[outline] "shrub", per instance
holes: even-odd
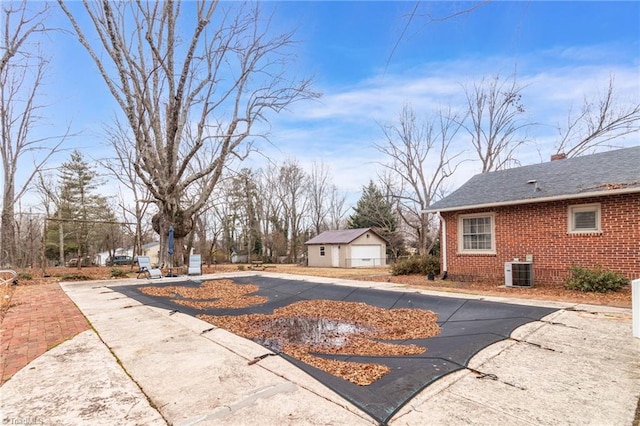
[[[228,258],[227,259],[227,254],[223,251],[217,251],[213,253],[213,263],[220,264],[227,262]],[[203,260],[205,260],[204,257],[203,255]]]
[[[239,264],[238,266],[238,270],[243,271],[245,270],[245,265],[243,264]]]
[[[27,272],[19,272],[16,278],[19,280],[32,280],[33,278],[31,273]]]
[[[617,291],[628,285],[629,280],[620,274],[609,270],[603,269],[600,264],[595,268],[591,269],[578,266],[573,266],[570,268],[571,276],[565,280],[564,284],[565,288],[572,290],[577,290],[585,292],[594,292],[605,293],[611,291]]]
[[[112,268],[110,272],[111,277],[117,278],[126,277],[128,276],[128,274],[125,270],[117,268]]]
[[[65,274],[60,277],[61,281],[83,281],[92,280],[92,278],[88,276],[79,274]]]
[[[440,272],[440,265],[438,257],[431,255],[424,255],[420,256],[412,256],[408,258],[399,260],[391,265],[390,270],[392,275],[398,275],[421,274],[426,275],[430,273],[437,274]]]

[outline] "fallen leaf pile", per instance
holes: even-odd
[[[139,290],[148,295],[166,297],[175,297],[180,296],[184,299],[172,299],[174,303],[199,309],[218,308],[242,308],[264,303],[269,299],[262,296],[246,296],[249,294],[258,291],[259,287],[255,285],[239,285],[228,279],[221,279],[219,280],[206,281],[196,288],[181,286],[151,287],[143,287]]]
[[[375,363],[360,363],[327,359],[311,355],[304,349],[291,348],[287,347],[283,352],[307,364],[322,370],[330,374],[348,381],[360,386],[367,386],[373,383],[389,373],[390,369],[388,366]]]
[[[300,360],[300,361],[361,386],[369,385],[382,377],[391,370],[383,364],[343,361],[316,356],[313,354],[353,355],[358,356],[391,356],[414,355],[425,352],[426,348],[415,345],[401,345],[373,340],[400,340],[426,338],[440,334],[440,328],[437,324],[438,316],[432,312],[419,309],[384,309],[361,303],[326,300],[307,300],[289,305],[275,310],[272,315],[257,314],[234,316],[198,315],[199,318],[239,335],[256,341]]]
[[[415,309],[385,309],[361,303],[325,300],[307,300],[276,309],[272,315],[256,314],[229,316],[198,315],[199,318],[270,348],[296,358],[310,365],[359,385],[369,385],[389,372],[389,367],[375,363],[362,363],[323,358],[317,355],[378,356],[401,356],[422,354],[427,348],[411,344],[397,344],[384,342],[380,340],[405,340],[426,338],[439,334],[440,329],[437,323],[437,315],[430,311]],[[228,279],[206,281],[196,288],[184,286],[144,287],[140,291],[149,295],[173,298],[172,302],[198,309],[217,308],[242,308],[267,302],[267,297],[249,295],[260,289],[256,284],[237,284]]]
[[[418,309],[384,309],[361,303],[324,300],[308,300],[294,303],[275,310],[272,315],[256,314],[230,316],[198,315],[199,318],[271,348],[275,351],[284,353],[331,374],[359,385],[369,385],[390,372],[389,367],[375,363],[362,363],[327,359],[313,354],[367,356],[399,356],[421,354],[427,349],[416,345],[404,345],[382,342],[377,340],[403,340],[433,337],[441,332],[437,322],[437,315],[432,312]]]

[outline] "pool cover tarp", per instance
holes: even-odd
[[[466,367],[470,359],[481,350],[492,344],[505,339],[519,326],[545,317],[557,309],[448,297],[431,296],[410,292],[389,291],[269,277],[255,275],[248,277],[235,277],[230,279],[239,284],[253,284],[259,286],[259,291],[251,294],[269,298],[266,303],[238,309],[198,309],[177,304],[167,297],[151,296],[142,293],[137,286],[121,286],[112,288],[147,305],[157,306],[195,316],[200,314],[219,315],[272,314],[275,309],[303,300],[329,300],[365,303],[369,305],[387,309],[398,308],[412,308],[432,311],[438,315],[438,324],[441,328],[440,334],[430,338],[392,342],[398,344],[413,344],[427,347],[427,352],[417,355],[389,356],[317,355],[321,357],[343,361],[384,364],[390,368],[389,373],[368,386],[360,386],[325,372],[286,355],[282,356],[326,385],[363,410],[381,424],[386,424],[400,408],[426,387],[443,376]],[[186,280],[163,283],[155,282],[144,285],[157,287],[168,286],[198,287],[202,281]]]

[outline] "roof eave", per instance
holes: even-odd
[[[432,213],[456,211],[497,207],[548,202],[563,200],[584,198],[615,195],[632,193],[636,193],[640,192],[640,187],[634,187],[615,190],[599,191],[573,194],[529,199],[523,199],[499,202],[451,207],[436,209],[426,209],[421,212],[426,213]]]
[[[327,241],[323,242],[306,242],[303,244],[308,245],[331,245],[346,244],[350,244],[351,241]]]
[[[387,243],[386,239],[385,239],[371,228],[362,228],[363,230],[362,232],[349,240],[331,241],[318,242],[314,242],[311,240],[303,243],[306,245],[330,245],[345,244],[349,244],[368,232],[371,232],[383,240]]]

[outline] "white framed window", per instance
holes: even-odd
[[[495,254],[495,217],[494,213],[480,213],[478,214],[459,215],[458,220],[458,233],[459,239],[458,244],[460,253],[470,253]]]
[[[320,246],[320,256],[325,256],[325,248],[324,246]]]
[[[599,202],[590,204],[570,205],[568,208],[568,233],[588,233],[601,232],[600,220],[601,214],[601,207]]]

